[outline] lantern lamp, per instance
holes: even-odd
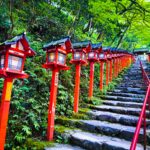
[[[27,40],[26,37],[25,33],[22,34],[17,36],[11,40],[5,42],[0,45],[0,76],[3,77],[8,77],[10,76],[14,78],[27,78],[28,76],[29,75],[25,74],[23,70],[26,57],[35,55],[35,52],[31,49]]]
[[[43,66],[44,68],[49,69],[49,68],[53,70],[53,69],[57,67],[59,71],[60,70],[68,70],[69,68],[66,64],[66,58],[67,54],[71,52],[72,48],[71,42],[69,37],[67,37],[65,38],[57,41],[53,41],[48,44],[44,45],[43,50],[47,51],[46,52],[46,62]]]
[[[10,104],[11,94],[13,84],[13,80],[16,78],[22,78],[20,79],[27,78],[28,76],[23,70],[26,57],[35,55],[35,53],[30,47],[26,37],[25,33],[23,33],[8,41],[6,41],[0,45],[0,77],[4,78],[4,84],[2,93],[2,97],[0,107],[0,149],[3,150],[4,150],[5,141],[6,135],[7,123],[8,121]]]
[[[73,52],[72,50],[73,55],[72,60],[70,62],[74,64],[75,64],[76,71],[75,80],[74,96],[74,112],[77,113],[78,111],[79,98],[80,86],[80,77],[81,69],[81,65],[83,65],[87,64],[86,53],[91,50],[91,45],[90,41],[83,41],[85,42],[74,43],[73,46]]]
[[[98,55],[102,50],[102,43],[97,43],[99,44],[92,44],[92,48],[88,53],[88,61],[90,62],[94,62],[98,61]]]
[[[94,78],[94,63],[98,61],[99,60],[98,57],[99,52],[103,51],[102,50],[102,43],[97,43],[99,44],[92,44],[92,50],[91,48],[88,52],[88,59],[90,66],[90,74],[89,81],[90,79],[89,84],[89,99],[91,100],[93,96],[93,92]]]
[[[53,41],[43,47],[43,50],[46,51],[46,63],[42,66],[47,69],[51,69],[52,71],[52,76],[51,83],[50,94],[48,114],[48,118],[47,135],[47,140],[51,141],[52,139],[53,141],[54,131],[54,127],[55,121],[54,123],[55,115],[56,97],[57,97],[58,81],[59,71],[62,70],[68,70],[69,68],[66,64],[66,58],[67,54],[71,52],[72,50],[72,45],[69,37],[67,37],[61,40]]]
[[[91,43],[88,41],[82,41],[84,42],[74,43],[73,45],[73,49],[72,53],[73,51],[73,56],[71,62],[72,63],[77,64],[78,63],[83,64],[87,64],[87,61],[86,54],[91,48]]]

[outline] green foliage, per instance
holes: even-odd
[[[43,45],[48,42],[55,39],[59,39],[69,34],[72,38],[72,41],[79,41],[87,39],[91,40],[93,42],[102,42],[108,46],[117,46],[118,42],[122,46],[120,47],[133,49],[135,47],[146,46],[150,46],[148,39],[150,35],[149,32],[149,3],[138,0],[130,8],[130,4],[134,1],[120,0],[122,1],[102,0],[74,0],[70,1],[64,0],[31,0],[33,1],[26,0],[18,1],[20,0],[10,1],[6,0],[4,1],[0,0],[0,43],[22,32],[27,31],[27,36],[30,42],[31,46],[37,53],[36,57],[30,58],[27,59],[25,65],[25,72],[29,74],[29,78],[24,80],[15,80],[13,89],[9,119],[6,146],[6,150],[19,149],[30,149],[36,146],[38,143],[30,142],[29,138],[35,138],[38,140],[45,140],[47,121],[47,113],[48,107],[51,76],[51,71],[43,69],[42,65],[45,61],[45,53],[42,49]],[[56,114],[59,116],[63,116],[72,117],[80,119],[86,118],[82,112],[77,115],[72,114],[73,106],[73,102],[75,71],[75,66],[68,63],[72,57],[69,53],[67,63],[70,67],[70,71],[61,71],[59,77],[59,83],[57,99]],[[87,66],[82,66],[80,90],[80,107],[82,106],[87,109],[89,101],[88,97],[89,75],[89,65]],[[91,101],[92,105],[100,104],[101,100],[99,99],[100,95],[105,94],[108,89],[107,86],[102,93],[99,90],[99,66],[98,62],[95,66],[94,92],[94,96]],[[109,89],[113,89],[116,83],[113,83],[109,85]],[[3,79],[0,79],[0,91],[3,86]],[[57,137],[58,142],[63,140],[59,137]],[[132,18],[133,14],[136,14],[133,20]],[[42,142],[41,147],[45,145]],[[118,78],[115,82],[119,82]],[[28,144],[33,143],[33,145]]]

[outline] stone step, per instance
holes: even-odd
[[[145,95],[143,94],[134,94],[130,93],[116,92],[107,92],[107,95],[119,96],[128,97],[141,98],[143,98],[144,100]]]
[[[100,135],[92,133],[85,132],[78,130],[74,130],[74,133],[73,131],[69,133],[69,131],[64,135],[69,134],[67,135],[70,140],[71,143],[75,145],[79,146],[86,149],[87,150],[129,150],[130,148],[131,142],[122,139],[110,137],[108,136]],[[139,144],[137,144],[137,146],[136,150],[142,150],[143,148],[143,146]]]
[[[122,87],[126,87],[139,88],[143,88],[141,89],[145,88],[145,85],[143,84],[139,84],[127,83],[123,83],[118,85],[117,84],[117,88]]]
[[[143,104],[143,103],[129,102],[113,101],[111,100],[105,100],[104,99],[103,104],[113,106],[122,106],[126,108],[127,107],[137,108],[141,108]]]
[[[119,114],[110,112],[106,112],[95,110],[91,110],[93,111],[88,112],[89,115],[92,119],[97,120],[105,121],[113,123],[118,123],[124,125],[132,126],[136,126],[138,121],[139,117],[134,116],[130,115]],[[147,126],[150,126],[150,120],[147,119]]]
[[[43,150],[84,150],[86,149],[80,148],[80,147],[67,144],[54,144],[54,147],[47,147]]]
[[[116,88],[116,89],[112,91],[117,92],[115,91],[120,92],[126,93],[139,94],[144,94],[145,96],[146,92],[145,90],[137,90],[139,91],[133,90],[129,90],[126,88],[121,88],[123,89]]]
[[[127,140],[127,141],[131,141],[133,138],[135,130],[135,127],[129,126],[125,126],[120,124],[105,122],[105,121],[89,120],[82,120],[79,122],[81,122],[79,126],[77,127],[79,127],[83,130],[85,130],[89,132],[89,131],[92,132],[102,134],[109,136],[115,137]],[[142,127],[139,135],[139,137],[138,142],[142,143],[143,141],[143,130]],[[150,138],[150,137],[147,136],[147,139],[149,142]]]
[[[119,87],[119,89],[123,90],[127,90],[129,92],[144,91],[145,93],[147,88],[146,87],[144,88],[139,88],[127,86],[128,87]],[[117,86],[117,88],[118,88],[118,87]]]
[[[90,107],[94,110],[94,109],[97,110],[109,112],[114,112],[115,113],[122,114],[131,115],[139,117],[140,115],[141,109],[139,108],[129,108],[118,106],[111,106],[105,105],[101,105],[99,106],[94,106]],[[150,118],[149,112],[147,111],[146,113],[148,118]]]
[[[144,99],[142,98],[136,98],[128,97],[118,96],[104,95],[106,96],[101,96],[102,99],[107,100],[112,100],[119,101],[132,102],[136,102],[143,103]]]

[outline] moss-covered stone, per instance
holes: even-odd
[[[53,147],[54,145],[54,143],[52,142],[47,141],[43,141],[35,140],[30,138],[26,140],[25,146],[28,150],[32,150],[30,149],[35,150],[44,150],[45,147]]]

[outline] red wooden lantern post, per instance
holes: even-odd
[[[0,150],[4,150],[5,141],[6,135],[7,124],[9,115],[9,111],[11,95],[13,83],[13,81],[16,77],[17,78],[23,79],[28,77],[28,75],[24,73],[23,68],[24,68],[24,64],[27,56],[31,56],[35,55],[35,53],[30,47],[25,35],[25,33],[22,34],[17,36],[11,40],[9,41],[7,41],[0,45],[0,77],[4,78],[4,84],[2,94],[2,96],[0,108]]]
[[[116,48],[112,48],[111,50],[112,54],[112,71],[113,69],[112,74],[112,78],[113,80],[116,76]]]
[[[106,56],[106,52],[102,51],[99,53],[100,70],[100,87],[99,87],[102,92],[103,88],[103,84],[104,70],[104,64],[107,60]],[[102,48],[102,50],[103,50],[103,49]]]
[[[89,98],[91,99],[93,96],[93,92],[94,78],[94,63],[98,61],[98,54],[102,49],[102,43],[98,43],[100,44],[92,44],[92,48],[88,53],[88,60],[90,64],[90,75],[89,90]]]
[[[147,59],[149,63],[150,61],[150,52],[148,53],[147,54]]]
[[[55,115],[56,99],[57,95],[58,81],[59,71],[62,70],[68,70],[69,68],[66,64],[66,54],[70,52],[72,47],[71,46],[70,38],[68,37],[57,41],[53,41],[50,43],[44,46],[43,49],[44,50],[46,51],[46,63],[42,66],[47,69],[51,69],[52,71],[51,87],[50,90],[49,104],[48,113],[48,119],[47,136],[47,140],[49,141],[53,140],[54,130],[54,123]]]
[[[111,58],[110,53],[110,49],[108,48],[106,48],[105,52],[106,50],[106,59],[107,57],[106,62],[106,86],[108,86],[109,82],[109,75],[110,71],[109,73],[110,66],[110,63],[109,62]]]
[[[112,81],[112,54],[110,50],[110,48],[107,55],[108,65],[109,63],[108,75],[109,73],[108,78],[108,83]]]
[[[75,64],[76,70],[75,81],[74,96],[74,109],[73,109],[76,114],[78,111],[79,100],[80,86],[80,79],[81,65],[83,65],[87,64],[86,53],[91,49],[91,45],[89,41],[83,41],[85,42],[75,43],[73,45],[73,57],[71,61],[72,64]]]

